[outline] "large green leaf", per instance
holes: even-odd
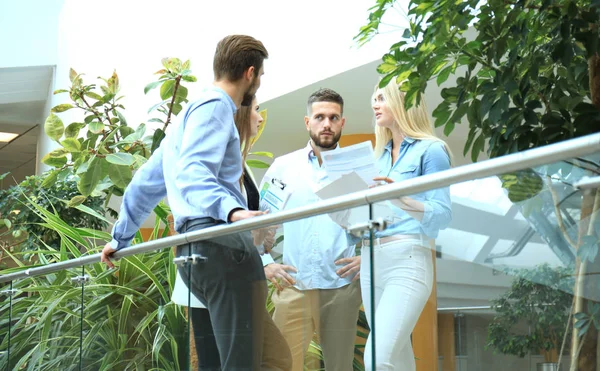
[[[48,173],[45,178],[41,185],[44,188],[48,188],[55,184],[56,180],[57,182],[58,175],[58,171],[52,171]]]
[[[61,157],[54,157],[50,156],[50,153],[44,156],[41,161],[45,164],[52,167],[60,167],[64,166],[67,162],[67,158],[63,156]]]
[[[64,132],[64,125],[61,119],[52,112],[45,121],[44,130],[47,136],[57,142],[62,136]]]
[[[112,181],[116,186],[125,189],[130,182],[132,178],[132,169],[128,166],[124,166],[111,164],[108,168],[108,172],[109,176]]]
[[[75,107],[71,104],[66,103],[64,104],[60,104],[52,108],[51,111],[53,113],[58,113],[66,111]]]
[[[174,91],[175,85],[175,81],[173,80],[166,80],[162,85],[160,89],[160,95],[161,99],[166,100],[171,97],[172,97]]]
[[[246,163],[249,167],[256,168],[265,169],[270,167],[270,164],[267,163],[263,161],[254,159],[248,159],[247,161],[246,159]]]
[[[105,126],[102,122],[94,121],[88,125],[88,128],[91,133],[98,134],[102,133],[105,128]]]
[[[153,154],[155,150],[158,149],[162,141],[165,137],[166,136],[165,132],[161,129],[156,129],[153,135],[152,142],[151,151]]]
[[[106,161],[114,165],[130,166],[134,164],[135,162],[135,157],[129,153],[119,152],[120,153],[108,154],[106,157]]]
[[[256,156],[267,157],[272,159],[274,157],[273,153],[269,152],[261,151],[263,152],[251,152],[248,154]]]
[[[63,140],[60,143],[64,148],[70,152],[79,152],[81,149],[81,144],[77,139],[73,138],[67,138]]]
[[[151,90],[163,84],[164,80],[158,80],[160,81],[155,81],[150,83],[145,86],[144,90],[144,94],[146,94]]]
[[[89,163],[87,170],[80,175],[80,180],[78,183],[78,188],[81,194],[85,196],[90,196],[94,190],[96,186],[107,174],[108,167],[108,163],[104,158],[94,157]]]
[[[66,127],[64,134],[66,138],[77,138],[81,129],[86,126],[85,125],[84,123],[73,122]]]
[[[74,196],[70,201],[69,199],[68,206],[71,207],[76,207],[82,204],[87,198],[88,197],[81,195],[77,195],[79,196]]]

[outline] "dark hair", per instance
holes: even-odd
[[[237,81],[242,78],[245,71],[252,66],[255,68],[255,77],[263,64],[264,59],[268,58],[268,52],[262,43],[251,36],[241,35],[230,35],[221,40],[217,45],[214,58],[213,65],[214,75],[216,80],[227,79],[231,81]]]
[[[309,96],[307,104],[307,111],[309,115],[312,111],[312,104],[316,102],[331,102],[336,103],[340,105],[342,114],[343,114],[344,102],[342,97],[338,93],[331,89],[325,88],[321,88]]]
[[[245,163],[247,157],[250,150],[251,136],[250,120],[251,112],[255,108],[252,104],[249,106],[241,106],[236,112],[234,117],[234,121],[240,137],[240,142],[243,161]],[[252,102],[254,102],[255,97],[253,97]]]

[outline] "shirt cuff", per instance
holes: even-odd
[[[263,264],[263,267],[269,264],[275,263],[274,259],[272,258],[271,254],[263,254],[265,255],[261,255],[261,259]]]
[[[114,238],[110,241],[110,244],[113,249],[118,250],[128,247],[128,245],[129,244],[120,242]]]
[[[232,223],[229,219],[230,215],[231,217],[232,212],[238,209],[245,210],[246,208],[231,198],[228,198],[224,200],[221,208],[221,212],[220,219],[226,222],[227,223]]]
[[[423,216],[421,222],[421,227],[423,231],[426,235],[430,236],[430,234],[434,220],[433,221],[434,216],[433,207],[427,202],[423,202],[424,210]]]

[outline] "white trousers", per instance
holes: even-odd
[[[363,243],[360,275],[362,295],[365,312],[371,331],[367,341],[364,356],[365,370],[370,371],[374,370],[415,371],[416,367],[410,336],[429,297],[433,286],[433,266],[431,250],[425,247],[426,241],[419,239],[403,239],[380,244],[374,242],[374,285],[372,285],[369,272],[371,264],[370,260],[369,241]],[[375,369],[373,365],[372,340],[375,335]],[[375,312],[375,328],[372,323],[373,307]],[[371,289],[374,289],[374,303],[371,302]]]

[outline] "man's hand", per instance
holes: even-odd
[[[293,278],[288,272],[293,272],[297,273],[297,269],[292,266],[274,263],[271,263],[264,267],[265,275],[267,279],[276,287],[278,292],[282,291],[284,287],[293,286],[296,282]]]
[[[110,243],[107,243],[103,249],[101,253],[101,262],[105,262],[108,267],[109,268],[113,268],[115,267],[110,258],[114,252],[118,251],[114,249],[113,249]]]
[[[266,211],[251,211],[243,209],[239,209],[230,214],[230,222],[234,222],[250,218],[257,216],[263,215],[267,213]]]
[[[336,274],[342,278],[350,276],[354,274],[353,282],[360,278],[360,268],[361,256],[354,256],[354,257],[338,259],[335,263],[335,265],[345,265],[336,271]]]

